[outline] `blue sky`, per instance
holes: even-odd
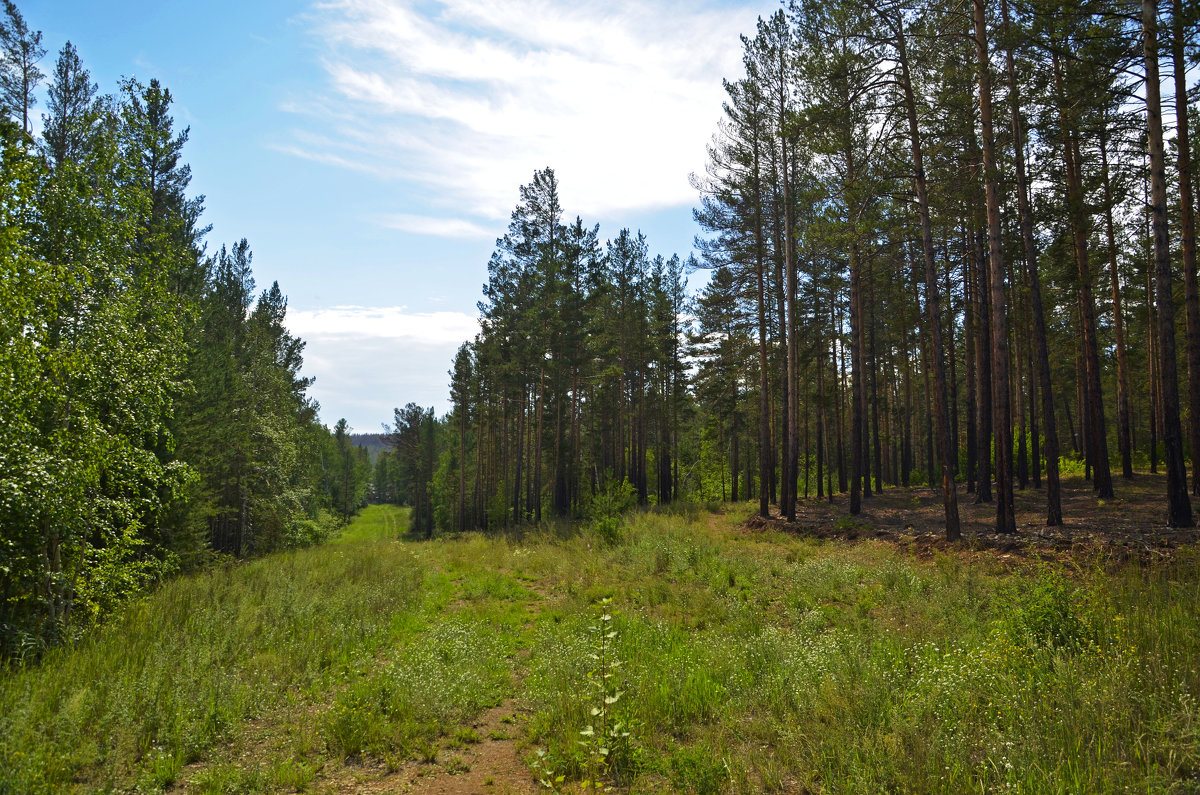
[[[344,415],[357,431],[374,431],[391,418],[392,408],[412,401],[446,410],[448,370],[455,347],[474,333],[476,306],[495,238],[504,232],[519,186],[545,165],[557,171],[568,216],[581,215],[607,238],[624,226],[646,231],[653,253],[688,253],[695,233],[689,173],[704,170],[705,150],[721,116],[722,78],[741,76],[739,34],[753,31],[755,18],[779,7],[773,0],[572,3],[457,0],[335,0],[316,3],[249,0],[204,3],[17,0],[29,25],[44,32],[47,74],[62,43],[71,40],[103,91],[112,92],[121,75],[160,79],[174,94],[176,124],[192,127],[185,156],[193,169],[193,191],[205,195],[210,250],[245,236],[253,248],[255,276],[262,287],[277,279],[289,299],[289,325],[307,341],[306,364],[327,425]]]

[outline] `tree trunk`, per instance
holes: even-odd
[[[940,319],[939,296],[926,182],[915,98],[911,83],[905,42],[903,17],[896,19],[897,31],[897,48],[909,128],[914,171],[914,185],[918,200],[922,243],[925,262],[926,306],[931,344],[935,385],[933,399],[942,474],[942,486],[947,539],[953,541],[961,537],[953,454],[951,447],[948,396]]]
[[[877,383],[879,366],[876,333],[876,306],[875,295],[872,281],[871,286],[870,335],[869,339],[870,355],[869,359],[870,373],[870,385],[871,397],[870,404],[873,465],[875,482],[874,489],[876,493],[881,493],[883,486],[882,439],[880,431],[880,403]]]
[[[760,167],[759,140],[756,133],[753,140],[753,171],[755,183],[755,238],[756,292],[758,327],[759,392],[759,515],[766,519],[769,515],[770,451],[771,447],[770,430],[771,415],[769,402],[766,300],[765,250],[762,211],[762,198],[759,181]]]
[[[912,413],[913,409],[912,388],[911,355],[909,334],[905,331],[905,342],[903,350],[903,391],[904,389],[900,471],[901,485],[906,488],[910,486],[910,475],[912,467]]]
[[[825,367],[825,350],[823,341],[819,337],[817,345],[816,378],[816,401],[817,405],[816,422],[816,460],[817,498],[821,499],[825,497],[823,480],[825,465],[825,427],[824,423],[825,411],[824,371]],[[817,316],[822,315],[819,306],[814,309]]]
[[[1175,105],[1177,128],[1177,166],[1179,177],[1180,219],[1180,237],[1184,276],[1189,399],[1190,449],[1192,464],[1191,494],[1200,495],[1200,388],[1200,292],[1197,285],[1197,267],[1195,245],[1195,209],[1190,169],[1191,151],[1188,107],[1182,0],[1172,0],[1172,48],[1175,90]]]
[[[955,465],[957,470],[959,443],[959,416],[957,364],[956,340],[955,329],[957,316],[954,305],[953,281],[951,275],[951,261],[947,253],[944,271],[944,287],[947,303],[944,327],[946,332],[945,348],[948,370],[948,376],[951,448],[955,454]],[[948,240],[945,248],[949,250]]]
[[[516,439],[516,450],[513,479],[512,518],[514,523],[518,524],[522,521],[521,510],[521,497],[523,474],[523,455],[525,431],[525,390],[522,386],[522,401],[518,409],[518,415]]]
[[[540,523],[542,518],[542,491],[543,469],[544,411],[545,383],[545,368],[541,367],[540,372],[538,394],[536,405],[536,434],[530,449],[532,453],[537,455],[534,465],[533,488],[534,512],[534,521]]]
[[[992,119],[990,72],[984,0],[974,0],[974,22],[979,84],[984,177],[988,225],[993,379],[993,399],[997,494],[996,530],[1002,533],[1016,533],[1013,497],[1011,395],[1009,377],[1009,348],[1005,300],[1005,267],[1003,262],[1000,213]]]
[[[466,400],[461,408],[462,412],[460,419],[460,443],[458,467],[459,469],[457,530],[462,533],[466,528],[466,506],[465,483],[466,452],[467,423]]]
[[[1063,143],[1069,208],[1080,284],[1079,291],[1085,363],[1085,384],[1089,413],[1087,419],[1091,434],[1087,446],[1094,469],[1093,487],[1101,499],[1113,498],[1113,487],[1109,463],[1100,374],[1095,303],[1092,291],[1094,278],[1088,256],[1087,231],[1082,180],[1077,152],[1076,134],[1066,107],[1066,99],[1059,56],[1055,51],[1052,57],[1055,84],[1058,90],[1059,116],[1063,129]]]
[[[776,295],[778,319],[780,334],[780,354],[782,358],[779,374],[781,385],[779,415],[780,422],[776,448],[779,489],[778,497],[781,516],[787,516],[786,509],[789,497],[787,484],[791,479],[789,472],[789,441],[792,434],[789,413],[789,407],[791,402],[790,375],[788,367],[788,355],[790,342],[787,300],[785,258],[779,255],[786,247],[786,223],[776,214],[777,236],[778,246],[775,258],[776,278]]]
[[[978,458],[977,421],[977,365],[975,353],[976,345],[977,326],[975,319],[972,258],[967,227],[964,219],[963,238],[962,278],[964,298],[964,352],[966,368],[965,378],[966,384],[966,478],[968,493],[975,493],[978,479],[977,462]]]
[[[1110,270],[1111,292],[1113,303],[1114,327],[1118,369],[1117,391],[1118,413],[1118,443],[1122,466],[1122,476],[1126,479],[1133,479],[1128,374],[1128,365],[1125,341],[1124,316],[1118,266],[1118,252],[1115,236],[1108,153],[1108,140],[1109,129],[1107,123],[1101,126],[1100,139],[1103,197],[1105,208],[1105,228]]]
[[[981,236],[973,229],[970,233],[972,259],[974,267],[977,332],[976,343],[977,399],[978,416],[976,425],[977,461],[978,472],[975,504],[992,502],[991,469],[993,425],[993,413],[991,342],[990,293],[987,276],[987,267]]]
[[[1160,379],[1162,394],[1163,424],[1168,483],[1168,524],[1173,527],[1193,527],[1194,523],[1188,492],[1182,445],[1175,344],[1175,330],[1166,206],[1165,158],[1163,148],[1160,91],[1157,46],[1157,6],[1155,0],[1141,0],[1146,79],[1145,85],[1151,181],[1151,208],[1154,243],[1158,320]]]
[[[860,514],[862,505],[862,487],[864,475],[864,441],[863,437],[864,417],[864,385],[862,368],[863,334],[861,313],[862,303],[861,274],[857,243],[851,241],[849,274],[850,278],[851,356],[851,427],[850,431],[851,465],[849,511],[851,515]]]
[[[787,335],[787,428],[785,450],[785,481],[783,493],[783,514],[788,521],[794,521],[796,513],[796,493],[798,470],[798,369],[797,310],[797,268],[795,260],[790,171],[788,161],[788,147],[785,132],[785,114],[786,110],[785,83],[781,65],[781,73],[779,79],[779,128],[782,155],[781,166],[783,181],[784,259]]]
[[[1148,190],[1144,185],[1144,205],[1146,209],[1144,221],[1144,234],[1146,263],[1146,294],[1148,353],[1147,357],[1149,393],[1148,397],[1149,409],[1149,469],[1152,474],[1157,474],[1158,468],[1157,462],[1159,433],[1161,412],[1160,408],[1157,346],[1155,330],[1158,322],[1153,298],[1154,292],[1154,256],[1152,238],[1150,231],[1150,206]]]
[[[1027,344],[1027,335],[1017,332],[1013,337],[1016,353],[1016,359],[1013,370],[1016,381],[1013,392],[1016,402],[1015,410],[1018,421],[1018,430],[1016,472],[1020,490],[1026,490],[1029,485],[1029,467],[1028,430],[1026,408],[1025,374],[1028,370],[1029,352]],[[1026,329],[1028,325],[1027,300],[1013,300],[1019,311],[1018,323]],[[1022,298],[1027,298],[1027,293],[1016,289],[1017,282],[1010,263],[1010,275],[1009,280],[1014,297],[1020,292]]]
[[[835,353],[837,368],[835,375],[835,405],[837,424],[838,454],[838,475],[839,493],[846,493],[848,489],[845,447],[845,428],[846,424],[845,415],[845,396],[847,391],[846,362],[844,339],[841,332],[843,322],[840,305],[836,310],[831,309],[831,314],[835,315]]]

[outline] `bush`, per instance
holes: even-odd
[[[592,529],[607,543],[616,543],[620,538],[620,532],[624,522],[624,515],[636,505],[636,490],[626,479],[621,481],[609,481],[594,495],[587,509],[587,516],[591,523]]]
[[[340,523],[336,515],[326,510],[320,510],[315,518],[304,518],[293,520],[289,525],[284,535],[283,544],[284,548],[299,548],[311,546],[324,541],[328,539],[338,527]]]
[[[1079,614],[1081,594],[1078,589],[1060,574],[1047,572],[1021,591],[1013,601],[1013,609],[1002,619],[1002,627],[1013,642],[1024,645],[1071,651],[1077,649],[1087,634],[1087,626]]]

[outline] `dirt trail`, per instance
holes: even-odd
[[[471,726],[481,741],[458,748],[441,750],[433,762],[406,762],[391,773],[381,767],[346,767],[316,790],[344,795],[438,794],[445,795],[466,795],[477,793],[500,795],[529,795],[540,792],[540,788],[520,756],[517,746],[518,728],[516,716],[517,701],[510,700],[480,715]]]
[[[522,758],[518,748],[520,733],[519,700],[511,695],[501,704],[477,716],[470,727],[478,741],[440,750],[433,762],[406,761],[391,773],[381,769],[361,769],[355,774],[347,768],[341,776],[327,781],[327,791],[348,795],[383,795],[393,793],[464,795],[479,793],[502,795],[519,795],[541,793],[541,788]],[[531,618],[544,608],[548,595],[540,582],[522,581],[522,585],[536,597],[526,606]],[[511,693],[519,693],[524,676],[521,668],[528,657],[528,650],[519,650]],[[471,602],[459,595],[446,606],[448,610],[460,609]],[[454,583],[457,588],[462,581],[455,579]]]
[[[436,772],[420,776],[407,791],[413,793],[443,793],[457,795],[468,793],[537,793],[539,789],[529,770],[519,755],[516,744],[518,729],[514,716],[515,702],[511,700],[479,716],[473,727],[483,740],[458,752],[445,753],[446,761],[439,760],[439,764],[431,766]]]

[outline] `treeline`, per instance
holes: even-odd
[[[5,0],[0,31],[0,439],[0,657],[24,658],[104,616],[125,598],[173,570],[198,566],[218,555],[247,556],[318,539],[365,499],[368,467],[344,431],[333,435],[321,425],[300,370],[303,343],[285,329],[286,300],[277,284],[256,292],[246,240],[209,256],[204,251],[203,197],[187,195],[191,171],[181,158],[189,131],[177,131],[171,115],[172,94],[156,81],[122,80],[115,95],[102,95],[70,43],[63,47],[48,78],[38,67],[45,54],[40,33],[30,29],[13,3]],[[42,81],[48,83],[40,138],[34,135],[33,114]]]
[[[711,495],[716,473],[723,497],[755,496],[765,517],[773,504],[792,519],[799,498],[849,492],[850,514],[886,485],[934,484],[943,495],[947,536],[959,536],[959,483],[976,502],[995,503],[997,530],[1014,532],[1013,489],[1045,488],[1047,524],[1062,523],[1062,469],[1084,473],[1101,499],[1114,495],[1113,471],[1132,479],[1136,468],[1168,471],[1168,522],[1192,525],[1185,462],[1192,457],[1192,493],[1200,490],[1200,301],[1196,287],[1192,127],[1200,120],[1185,81],[1196,62],[1197,7],[1175,1],[1160,24],[1158,6],[1006,0],[954,4],[795,0],[743,37],[744,75],[726,82],[727,99],[698,188],[701,260],[712,277],[693,302],[684,300],[680,261],[649,258],[643,238],[624,231],[601,247],[597,228],[563,223],[553,173],[536,173],[490,263],[479,337],[459,351],[451,372],[452,412],[440,421],[410,405],[396,425],[407,429],[409,491],[420,491],[422,527],[488,527],[586,512],[590,499],[625,481],[642,502]],[[1165,57],[1175,138],[1164,145],[1160,65]]]
[[[670,502],[693,473],[680,471],[681,426],[690,407],[681,334],[685,304],[683,263],[677,258],[651,257],[645,237],[625,229],[601,245],[597,226],[565,221],[554,171],[546,169],[520,190],[520,202],[489,264],[489,279],[480,305],[482,332],[457,352],[450,375],[452,411],[441,421],[414,403],[397,410],[391,437],[393,452],[377,463],[378,492],[413,505],[412,526],[417,533],[430,533],[435,526],[452,529],[489,528],[584,513],[594,496],[612,483],[627,483],[641,501]]]

